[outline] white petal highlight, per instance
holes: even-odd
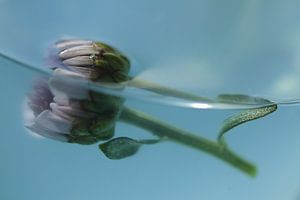
[[[77,46],[70,48],[66,49],[63,51],[59,53],[59,57],[63,59],[67,59],[79,56],[86,56],[91,55],[99,53],[98,52],[93,45],[80,45],[82,46]]]
[[[78,66],[89,67],[93,66],[93,61],[90,56],[79,56],[71,58],[70,58],[63,61],[63,64],[68,65]]]
[[[56,43],[56,47],[61,50],[65,50],[65,49],[80,45],[88,45],[93,43],[92,41],[88,40],[82,40],[70,39],[72,40],[68,40],[58,41],[60,42]]]

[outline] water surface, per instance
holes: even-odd
[[[1,51],[39,67],[44,67],[44,57],[48,44],[62,37],[80,37],[105,41],[117,47],[127,54],[133,62],[132,74],[149,79],[155,82],[209,97],[214,97],[221,93],[239,93],[261,96],[276,101],[294,100],[300,97],[298,89],[299,58],[299,3],[295,1],[275,1],[269,2],[257,1],[192,1],[188,3],[179,1],[160,1],[142,2],[134,0],[128,1],[84,1],[80,3],[69,1],[5,1],[0,1],[0,36]],[[227,139],[232,148],[241,155],[258,165],[259,172],[256,178],[250,178],[220,161],[208,155],[171,142],[146,147],[133,157],[118,161],[110,161],[100,153],[96,145],[82,146],[33,137],[23,127],[22,105],[24,97],[30,89],[32,81],[39,74],[20,67],[13,63],[0,59],[1,123],[2,136],[0,148],[0,199],[72,199],[76,200],[87,199],[173,199],[275,199],[299,199],[300,177],[298,171],[300,164],[299,106],[279,107],[278,111],[267,117],[244,125],[231,131]],[[214,140],[224,118],[237,111],[230,110],[193,109],[154,103],[136,98],[131,98],[126,101],[127,105],[144,111],[170,123]],[[118,136],[131,136],[137,138],[151,137],[150,133],[119,122],[117,129]]]

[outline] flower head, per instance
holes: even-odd
[[[127,80],[129,69],[129,60],[117,50],[103,43],[86,40],[64,40],[56,43],[52,51],[50,52],[48,60],[53,70],[53,75],[47,80],[43,79],[36,82],[33,87],[33,91],[28,96],[28,110],[32,112],[34,117],[26,126],[29,130],[40,135],[57,140],[82,144],[91,144],[101,140],[105,140],[111,138],[114,134],[114,130],[115,124],[120,114],[124,100],[122,98],[88,90],[84,83],[89,81],[98,82],[119,83]]]

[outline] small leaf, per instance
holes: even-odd
[[[139,140],[141,141],[136,140],[126,137],[118,137],[106,142],[99,145],[99,149],[104,153],[107,158],[115,160],[121,159],[135,155],[143,143],[144,144],[154,144],[160,141],[161,140]]]
[[[222,142],[222,138],[226,132],[235,127],[243,123],[260,118],[265,116],[277,110],[277,105],[275,104],[271,104],[273,105],[266,106],[259,108],[255,108],[247,110],[245,110],[239,113],[228,118],[224,121],[223,126],[219,132],[218,138],[219,142]]]

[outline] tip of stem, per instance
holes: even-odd
[[[255,166],[252,170],[249,170],[249,172],[246,173],[252,178],[255,178],[257,175],[257,170]]]
[[[252,166],[252,169],[251,167],[247,173],[250,177],[255,178],[257,175],[257,170],[256,166]]]
[[[257,167],[253,164],[247,163],[247,165],[242,167],[241,166],[237,167],[242,172],[247,175],[251,177],[251,178],[255,178],[257,175]]]

